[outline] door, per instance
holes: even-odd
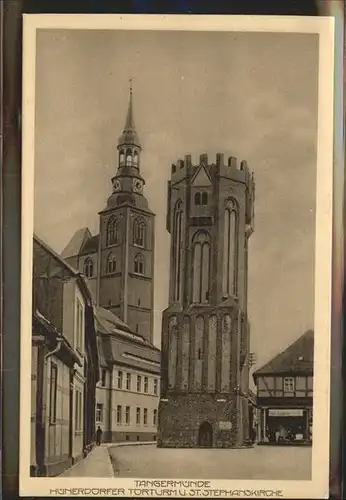
[[[213,430],[211,425],[209,422],[205,422],[203,423],[202,423],[199,429],[198,442],[198,446],[201,447],[212,447],[213,441]]]

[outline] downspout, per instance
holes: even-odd
[[[44,425],[44,429],[46,429],[47,420],[48,412],[47,404],[48,402],[48,389],[47,378],[48,380],[47,364],[48,358],[49,358],[55,354],[60,350],[62,343],[62,339],[58,337],[57,340],[57,344],[55,348],[51,351],[47,352],[44,356],[44,365],[45,375],[44,380],[46,381],[44,389],[44,400],[43,402],[45,409],[43,421]],[[49,450],[49,442],[50,434],[48,431],[47,438],[47,446]],[[49,427],[49,423],[48,421],[48,425]],[[44,453],[45,455],[45,451],[44,449]]]

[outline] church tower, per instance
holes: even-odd
[[[130,91],[128,111],[125,126],[118,142],[118,169],[112,180],[112,192],[103,211],[100,212],[100,228],[98,270],[98,288],[97,293],[99,306],[110,310],[134,330],[151,342],[153,338],[153,288],[154,266],[154,222],[155,214],[149,209],[147,200],[143,193],[145,182],[141,174],[141,157],[142,149],[136,129],[134,119],[132,85]]]
[[[248,252],[248,241],[254,229],[254,178],[245,161],[239,163],[232,156],[225,165],[223,154],[217,154],[216,163],[209,164],[207,155],[202,154],[198,166],[192,165],[190,154],[172,166],[171,179],[168,184],[167,229],[171,236],[169,306],[163,313],[162,330],[161,399],[159,409],[159,426],[158,447],[237,447],[245,446],[249,439],[249,342],[250,330],[247,312]]]

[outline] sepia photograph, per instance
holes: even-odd
[[[32,494],[75,496],[249,496],[246,491],[259,492],[257,496],[313,498],[328,491],[332,185],[333,21],[327,18],[239,19],[201,16],[193,27],[179,16],[104,16],[55,16],[26,16],[24,22],[23,178],[23,223],[21,469],[22,490]]]

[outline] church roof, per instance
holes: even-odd
[[[76,231],[69,242],[61,253],[61,257],[65,259],[74,256],[79,255],[84,244],[87,239],[91,238],[91,234],[88,228],[84,227]]]
[[[87,254],[94,253],[98,252],[99,240],[99,235],[94,235],[96,236],[92,236],[85,241],[81,249],[81,254]]]
[[[134,119],[133,106],[132,85],[130,88],[130,93],[128,109],[125,126],[123,132],[118,141],[119,146],[124,145],[135,145],[140,147],[140,143],[139,138],[137,134]]]
[[[311,374],[313,373],[314,341],[314,330],[308,330],[302,335],[286,349],[277,355],[270,361],[258,370],[254,372],[253,376],[255,380],[258,376],[290,373]]]

